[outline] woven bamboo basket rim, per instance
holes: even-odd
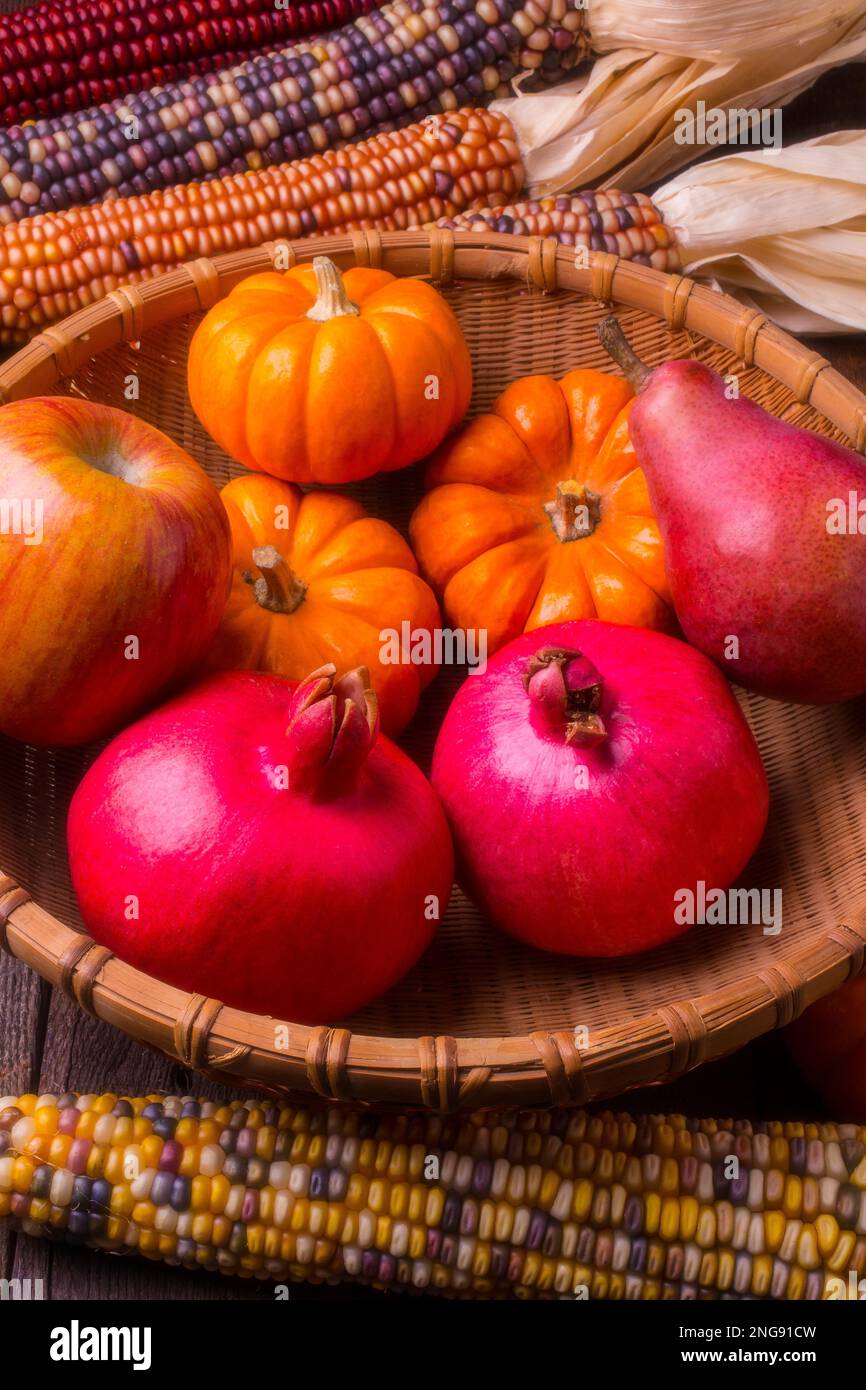
[[[75,999],[81,1007],[188,1066],[228,1082],[252,1084],[268,1091],[378,1106],[420,1107],[443,1111],[472,1106],[580,1104],[639,1085],[668,1080],[795,1018],[804,1008],[860,971],[866,961],[866,896],[832,927],[735,983],[667,1003],[625,1023],[593,1029],[591,1046],[578,1047],[572,1029],[545,1029],[509,1036],[378,1036],[341,1027],[308,1027],[248,1013],[170,986],[132,967],[43,908],[9,875],[0,873],[0,945]],[[425,275],[441,286],[467,281],[516,281],[549,295],[564,290],[661,319],[671,331],[691,331],[734,354],[745,368],[758,368],[820,414],[862,451],[866,446],[866,398],[819,354],[806,349],[756,311],[678,274],[667,275],[604,253],[584,253],[547,239],[431,229],[272,242],[256,249],[190,262],[158,278],[122,288],[40,334],[0,368],[0,402],[52,391],[94,357],[176,319],[206,310],[252,272],[300,263],[326,252],[343,269],[356,264],[380,266],[399,276]]]

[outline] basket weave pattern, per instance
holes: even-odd
[[[471,1106],[578,1104],[682,1073],[796,1017],[810,1003],[862,968],[866,951],[866,701],[825,709],[787,706],[744,694],[741,701],[760,745],[774,799],[764,844],[743,879],[751,887],[782,888],[785,921],[778,937],[763,936],[759,927],[697,928],[659,952],[626,961],[587,962],[543,955],[500,935],[457,890],[437,941],[404,981],[342,1026],[310,1028],[251,1015],[165,985],[129,967],[83,933],[69,884],[64,839],[65,812],[73,789],[94,752],[33,749],[0,738],[0,943],[102,1018],[192,1067],[266,1090],[375,1105],[451,1110]],[[593,329],[612,301],[639,355],[650,363],[690,354],[739,379],[740,389],[774,413],[865,449],[866,400],[818,354],[807,351],[756,313],[681,276],[666,276],[601,253],[582,259],[553,241],[435,230],[309,240],[290,248],[290,261],[326,252],[341,266],[378,264],[397,274],[426,274],[440,286],[460,319],[475,364],[474,412],[487,408],[507,383],[522,374],[609,366]],[[277,248],[273,245],[183,266],[158,280],[121,290],[37,337],[0,370],[0,400],[63,391],[133,411],[166,432],[202,462],[217,485],[241,471],[203,432],[186,399],[185,366],[188,343],[201,314],[249,273],[271,267]],[[421,466],[345,488],[403,531],[422,490]],[[403,745],[426,769],[439,722],[460,677],[444,671],[428,692]],[[140,398],[127,400],[126,382],[136,376]]]

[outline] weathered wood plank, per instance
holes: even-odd
[[[37,1083],[40,1069],[44,1028],[50,994],[49,987],[19,962],[0,950],[0,1095],[22,1094],[27,1092]],[[0,1222],[0,1278],[10,1277],[18,1239],[4,1224]]]

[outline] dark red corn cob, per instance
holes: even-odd
[[[292,0],[288,8],[276,8],[274,0],[171,0],[166,5],[148,0],[82,0],[72,17],[67,7],[46,1],[0,19],[0,122],[9,125],[110,102],[123,95],[200,73],[238,65],[251,53],[339,26],[376,7],[380,0]]]

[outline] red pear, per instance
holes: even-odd
[[[600,324],[599,337],[639,393],[629,416],[630,435],[645,475],[665,548],[665,561],[675,609],[686,638],[743,687],[787,701],[821,704],[845,700],[866,692],[866,460],[840,444],[776,418],[751,400],[737,395],[731,383],[697,360],[672,360],[650,369],[638,360],[613,317]]]

